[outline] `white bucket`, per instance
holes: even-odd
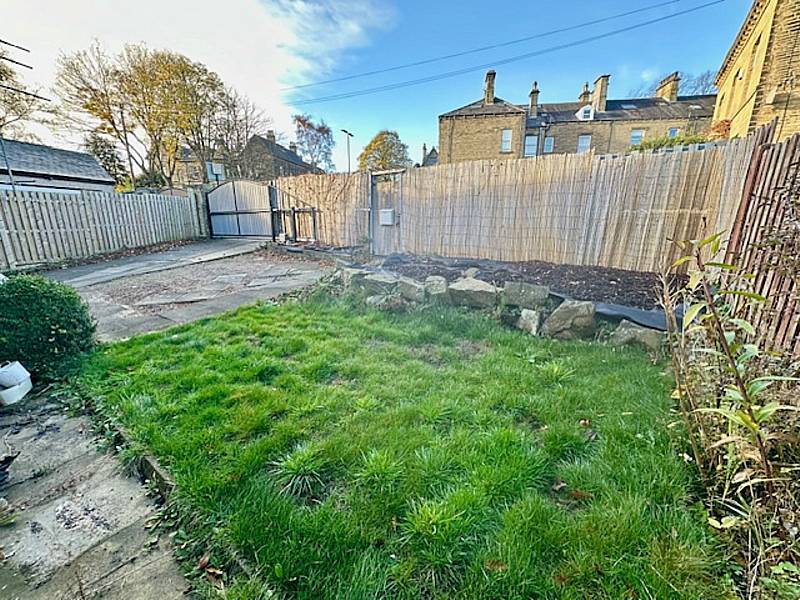
[[[14,386],[4,389],[0,389],[0,405],[7,406],[17,403],[32,389],[32,383],[29,375],[25,380]]]
[[[0,366],[0,387],[10,388],[18,385],[27,379],[30,379],[30,373],[17,361],[1,363]]]

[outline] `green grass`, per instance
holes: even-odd
[[[670,430],[670,384],[661,369],[636,350],[616,350],[599,344],[556,342],[505,329],[487,317],[439,307],[403,316],[356,309],[343,302],[319,297],[300,303],[244,308],[228,315],[106,347],[92,358],[80,382],[105,412],[115,414],[142,447],[155,454],[176,478],[180,503],[194,514],[192,534],[231,544],[257,569],[257,579],[234,584],[228,598],[256,598],[264,588],[299,598],[725,598],[722,556],[692,499],[693,480]]]

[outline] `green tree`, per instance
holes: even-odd
[[[97,132],[92,132],[85,136],[83,145],[85,150],[90,154],[95,157],[108,174],[113,177],[117,184],[121,185],[129,179],[129,175],[119,154],[116,144],[111,138],[103,136]]]
[[[358,158],[360,170],[377,171],[410,166],[411,162],[408,153],[408,146],[402,142],[396,131],[382,130],[368,143]]]
[[[302,154],[312,166],[326,170],[333,170],[332,151],[335,144],[331,128],[321,119],[319,123],[315,123],[310,115],[298,114],[293,117],[297,144]]]

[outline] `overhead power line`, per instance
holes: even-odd
[[[419,66],[476,53],[509,46],[587,27],[677,3],[684,0],[668,0],[658,3],[573,25],[555,29],[516,39],[426,59],[360,73],[283,88],[282,91],[288,91],[318,86],[331,83],[345,81],[404,69]]]
[[[2,84],[0,84],[0,89],[4,89],[24,95],[32,97],[40,100],[47,101],[51,100],[47,98],[34,93],[19,89],[9,86]]]
[[[0,44],[6,45],[17,49],[26,52],[30,52],[30,50],[26,48],[2,39],[0,39]]]
[[[315,98],[295,101],[291,104],[300,105],[327,102],[344,99],[428,83],[464,74],[514,62],[541,55],[585,44],[624,33],[691,13],[725,2],[727,0],[714,0],[709,2],[665,16],[648,20],[635,24],[577,40],[514,56],[464,68],[421,78],[409,80],[381,86]]]
[[[34,68],[31,66],[2,55],[0,55],[0,60],[4,60],[6,61],[32,70]]]

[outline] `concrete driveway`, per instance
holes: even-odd
[[[92,434],[89,419],[66,416],[63,406],[44,397],[30,397],[16,406],[0,410],[0,456],[19,453],[9,469],[9,480],[0,486],[0,497],[6,497],[17,520],[0,531],[0,598],[51,599],[93,598],[178,600],[186,597],[187,583],[173,557],[169,539],[147,527],[157,520],[158,509],[142,485],[124,473],[122,465],[111,455],[97,451],[98,439]],[[97,321],[100,340],[115,340],[212,315],[315,283],[328,269],[321,264],[259,249],[260,243],[240,240],[211,240],[163,252],[56,270],[45,275],[74,286],[87,302]]]
[[[262,242],[223,239],[207,241],[160,253],[126,258],[99,265],[87,265],[50,272],[48,276],[75,287],[88,303],[98,323],[98,336],[101,341],[117,340],[210,316],[262,299],[267,299],[315,283],[327,270],[317,262],[296,259],[280,253],[258,250]]]

